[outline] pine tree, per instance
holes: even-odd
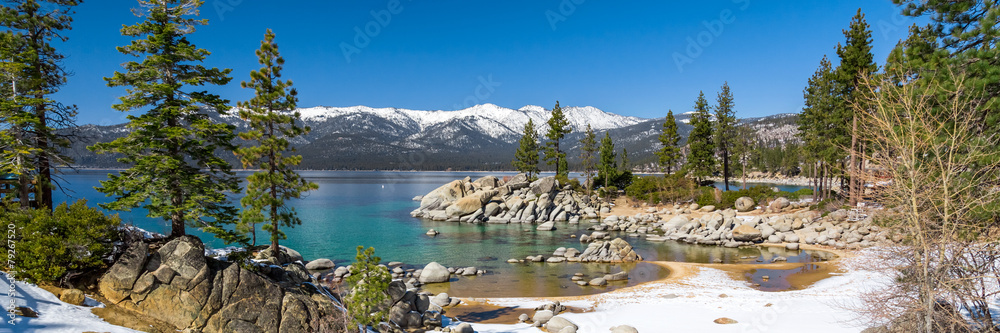
[[[838,45],[837,53],[840,58],[840,63],[835,72],[835,77],[838,83],[840,98],[841,102],[835,113],[837,124],[843,125],[836,138],[841,139],[836,142],[842,147],[850,146],[850,154],[849,165],[844,171],[856,176],[860,162],[856,156],[858,144],[857,131],[857,115],[855,111],[855,103],[860,101],[857,90],[862,79],[874,75],[879,67],[874,63],[871,45],[872,41],[871,32],[862,12],[859,8],[857,14],[853,17],[848,30],[843,31],[847,43],[843,46]],[[857,203],[861,188],[860,179],[856,177],[850,177],[849,189],[850,197],[850,202],[852,206]]]
[[[375,325],[386,320],[390,308],[382,305],[391,299],[387,292],[392,277],[387,268],[379,265],[381,258],[374,255],[374,248],[369,247],[365,251],[363,246],[357,246],[356,262],[349,267],[349,275],[346,279],[347,284],[352,288],[350,293],[345,300],[351,323],[356,326],[360,325],[366,327]]]
[[[722,158],[723,176],[726,191],[729,191],[729,179],[731,175],[730,166],[730,158],[736,138],[736,125],[737,121],[734,108],[733,96],[727,82],[725,82],[717,96],[717,105],[715,109],[715,118],[714,143],[719,154]]]
[[[598,177],[604,182],[604,186],[606,187],[610,186],[612,178],[616,178],[618,172],[618,168],[614,144],[608,132],[605,132],[605,137],[601,140],[601,144],[599,152]]]
[[[301,223],[294,209],[285,205],[286,200],[300,197],[301,193],[318,188],[317,184],[307,181],[291,168],[302,162],[302,155],[285,156],[284,152],[295,152],[290,146],[290,140],[309,132],[309,128],[296,125],[301,115],[296,111],[297,91],[292,87],[292,82],[280,80],[284,62],[274,41],[275,34],[268,28],[257,54],[259,63],[264,66],[258,71],[250,71],[251,81],[241,83],[241,88],[255,89],[255,96],[247,101],[239,103],[238,116],[248,124],[249,130],[239,134],[240,138],[257,145],[238,148],[236,153],[245,168],[258,168],[262,170],[247,177],[246,195],[241,199],[242,207],[240,227],[241,231],[249,230],[252,236],[252,245],[256,244],[256,223],[267,222],[261,229],[270,233],[270,249],[275,257],[279,253],[278,241],[286,238],[280,227],[291,227]]]
[[[621,155],[621,166],[620,164],[621,169],[620,171],[624,173],[625,172],[630,172],[630,168],[627,149],[623,147]]]
[[[558,100],[551,113],[551,117],[548,121],[549,129],[545,137],[550,141],[546,142],[545,157],[547,164],[556,165],[556,174],[564,176],[568,175],[568,164],[565,160],[566,154],[560,150],[560,141],[564,136],[572,131],[572,130],[560,106]]]
[[[814,199],[822,200],[826,192],[823,187],[828,175],[826,174],[827,166],[843,159],[843,150],[830,139],[834,134],[834,128],[843,124],[836,124],[834,114],[838,107],[840,90],[834,77],[834,73],[830,62],[824,55],[819,67],[810,79],[803,93],[805,106],[799,116],[798,123],[798,136],[802,139],[805,161],[813,165],[814,185]]]
[[[690,133],[688,139],[688,143],[690,151],[688,158],[687,165],[688,170],[699,182],[712,175],[716,167],[715,156],[714,157],[715,150],[712,133],[712,124],[709,107],[706,100],[703,92],[699,94],[694,108],[695,112],[691,118],[691,123],[694,127]]]
[[[65,105],[51,98],[66,82],[69,75],[62,62],[65,57],[53,45],[54,41],[65,42],[68,38],[62,34],[71,28],[73,9],[80,2],[71,0],[14,0],[8,5],[0,8],[0,23],[16,39],[19,46],[10,56],[22,65],[18,93],[27,97],[20,99],[17,114],[10,125],[21,128],[20,142],[30,147],[32,151],[35,177],[36,199],[39,205],[51,210],[53,206],[52,191],[55,186],[52,175],[54,168],[70,165],[71,160],[60,150],[69,146],[68,135],[59,133],[60,129],[75,127],[76,105]],[[22,177],[20,188],[27,188],[27,179]]]
[[[34,156],[38,153],[38,149],[33,145],[28,133],[35,118],[35,113],[25,110],[25,104],[34,104],[33,97],[29,96],[23,96],[18,89],[19,83],[23,86],[26,64],[20,60],[24,47],[24,42],[10,31],[1,31],[0,36],[0,70],[4,74],[0,86],[0,149],[0,174],[12,174],[18,176],[18,183],[16,195],[22,208],[30,207],[30,191],[29,187],[34,169]]]
[[[581,144],[581,160],[586,179],[586,184],[589,195],[593,186],[592,181],[594,175],[595,163],[595,154],[597,151],[597,145],[596,136],[590,124],[588,124],[586,132],[580,142]]]
[[[539,174],[539,150],[538,152],[539,145],[536,130],[532,120],[529,119],[524,128],[524,133],[521,138],[519,147],[515,153],[515,157],[511,164],[520,172],[526,173],[530,179],[535,174]]]
[[[194,32],[196,27],[207,24],[206,19],[194,19],[201,1],[175,0],[139,0],[144,10],[135,12],[146,19],[142,23],[122,27],[121,34],[134,38],[130,44],[118,48],[120,53],[142,58],[141,62],[131,61],[124,64],[125,72],[117,72],[105,79],[110,87],[131,87],[114,107],[118,111],[147,110],[143,115],[129,115],[128,134],[123,138],[89,147],[99,153],[121,154],[118,161],[130,167],[102,182],[98,190],[116,198],[101,207],[114,210],[128,210],[139,207],[147,209],[149,217],[161,217],[171,224],[171,237],[185,236],[188,223],[213,234],[227,242],[246,241],[224,226],[236,222],[236,209],[229,204],[227,194],[239,191],[239,182],[232,172],[230,164],[215,153],[234,149],[231,143],[235,136],[233,126],[213,121],[210,113],[224,114],[229,108],[226,100],[199,88],[205,85],[226,85],[230,80],[230,69],[207,68],[199,64],[211,53],[192,44],[185,36]]]
[[[735,138],[732,150],[734,156],[741,167],[741,173],[743,186],[743,190],[747,188],[747,182],[746,178],[747,174],[747,167],[750,162],[753,153],[755,140],[755,135],[749,124],[742,124],[735,127]]]
[[[681,138],[678,132],[678,128],[672,110],[668,110],[659,139],[660,142],[663,147],[656,153],[659,157],[659,165],[664,168],[666,174],[672,173],[673,166],[679,162],[680,158],[680,147],[678,146]]]

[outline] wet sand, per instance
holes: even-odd
[[[536,311],[532,308],[525,308],[493,305],[485,301],[465,300],[461,305],[454,307],[446,308],[446,315],[462,321],[489,324],[514,324],[519,322],[518,318],[521,314],[525,314],[531,317]],[[564,312],[579,313],[584,313],[593,311],[593,309],[587,309],[568,306]]]

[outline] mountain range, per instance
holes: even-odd
[[[430,111],[360,106],[344,107],[317,107],[298,109],[303,123],[311,128],[311,132],[291,142],[304,157],[301,168],[326,170],[349,169],[416,170],[508,170],[525,124],[532,119],[542,139],[552,110],[532,105],[512,109],[490,104],[483,104],[456,111]],[[601,139],[606,131],[612,138],[618,150],[627,149],[631,163],[641,165],[656,161],[653,153],[660,148],[658,138],[664,118],[649,119],[613,114],[591,106],[577,107],[562,107],[573,131],[562,141],[572,166],[577,162],[583,132],[589,124]],[[109,141],[128,133],[124,123],[110,126],[84,125],[73,129],[76,136],[67,152],[80,167],[121,167],[112,155],[95,155],[85,148],[97,142]],[[780,140],[794,139],[794,113],[742,120],[753,123],[759,133],[768,133]],[[676,116],[680,135],[685,139],[691,129],[688,112]],[[246,130],[247,124],[231,113],[215,118],[235,126],[238,131]],[[223,155],[235,163],[235,157]]]

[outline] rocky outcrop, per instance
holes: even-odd
[[[635,252],[630,244],[619,237],[611,241],[597,241],[589,244],[588,248],[580,255],[579,262],[593,262],[606,263],[629,262],[641,261],[642,257]]]
[[[339,305],[311,284],[300,283],[311,278],[300,263],[290,263],[287,270],[277,266],[267,266],[269,275],[285,277],[278,282],[259,272],[244,269],[237,264],[218,261],[204,256],[204,245],[197,237],[183,236],[169,242],[151,254],[147,244],[139,243],[129,248],[101,279],[98,285],[100,292],[112,303],[127,310],[165,322],[181,330],[187,329],[205,332],[323,332],[336,330],[342,314],[338,309]]]
[[[473,181],[467,178],[450,182],[423,196],[420,207],[412,212],[410,216],[441,221],[506,224],[511,223],[542,223],[551,221],[577,223],[584,218],[597,219],[597,214],[609,207],[599,205],[597,198],[570,190],[560,189],[560,183],[553,177],[545,177],[529,183],[527,175],[519,174],[504,182],[490,175]]]

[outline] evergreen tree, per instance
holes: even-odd
[[[699,182],[712,175],[715,169],[715,150],[712,133],[712,124],[709,107],[706,100],[703,92],[699,94],[694,109],[695,113],[691,116],[691,123],[694,127],[690,133],[688,139],[688,143],[690,152],[687,161],[687,167],[689,171]]]
[[[720,91],[717,97],[717,105],[715,109],[715,118],[714,143],[719,154],[722,158],[723,176],[726,191],[729,191],[729,179],[731,175],[730,166],[730,158],[736,138],[736,127],[737,121],[734,108],[733,96],[727,82],[725,82]]]
[[[539,173],[538,163],[539,165],[539,145],[536,130],[532,120],[530,118],[524,129],[524,133],[521,138],[519,147],[515,153],[515,157],[511,164],[520,172],[526,173],[530,179],[535,174]]]
[[[384,304],[391,300],[387,292],[392,277],[387,268],[379,265],[381,258],[374,255],[374,248],[369,247],[365,251],[363,246],[358,246],[356,260],[349,268],[350,275],[346,279],[347,284],[352,288],[345,301],[352,324],[356,326],[374,326],[386,320],[389,310]]]
[[[844,158],[843,149],[835,144],[830,138],[835,135],[835,127],[843,125],[834,123],[837,118],[833,116],[838,107],[840,89],[836,80],[830,61],[824,56],[819,67],[810,79],[803,93],[805,106],[799,116],[798,122],[799,136],[803,142],[804,157],[806,162],[812,164],[814,178],[814,199],[821,200],[825,195],[823,184],[827,178],[828,166]]]
[[[904,15],[916,17],[927,16],[931,23],[921,27],[911,27],[911,36],[905,43],[897,47],[896,56],[890,58],[896,68],[886,72],[906,75],[920,87],[937,87],[931,91],[920,91],[925,94],[942,95],[948,91],[961,91],[966,95],[979,97],[974,111],[967,115],[979,125],[973,129],[983,138],[1000,136],[1000,70],[1000,26],[997,19],[1000,15],[1000,3],[989,0],[952,1],[938,0],[893,0],[902,7]],[[982,165],[990,165],[1000,159],[1000,154],[988,154],[983,156]],[[957,87],[951,77],[959,73],[963,76],[965,85]],[[1000,147],[995,147],[994,152],[1000,152]],[[940,111],[950,110],[941,106]]]
[[[595,132],[594,133],[590,124],[588,124],[586,132],[580,142],[581,144],[581,160],[586,179],[586,184],[589,195],[593,186],[592,181],[594,175],[595,163],[595,154],[598,150]]]
[[[626,148],[623,148],[621,156],[621,172],[626,172],[626,171],[630,172],[630,167],[628,157],[628,153]]]
[[[568,163],[565,162],[566,154],[560,150],[560,141],[564,136],[572,131],[572,130],[560,106],[558,100],[551,113],[551,117],[548,121],[549,129],[545,137],[550,141],[546,142],[545,157],[547,164],[552,164],[556,165],[556,174],[564,176],[568,175]]]
[[[226,194],[239,191],[239,183],[227,161],[215,153],[234,149],[231,143],[235,136],[233,126],[213,121],[210,113],[226,114],[228,101],[199,88],[205,85],[226,85],[230,80],[230,69],[207,68],[200,64],[211,53],[192,44],[186,36],[194,32],[196,27],[207,24],[206,19],[195,19],[201,1],[175,0],[139,0],[144,10],[135,13],[146,18],[143,22],[121,28],[122,34],[134,38],[130,44],[118,48],[120,53],[142,58],[141,62],[131,61],[124,64],[125,72],[117,72],[111,77],[105,79],[110,87],[130,87],[114,108],[119,111],[146,110],[145,114],[128,116],[128,134],[111,142],[100,143],[89,148],[99,153],[121,154],[118,161],[130,167],[117,174],[110,174],[97,190],[114,197],[114,201],[102,205],[105,209],[126,210],[141,207],[148,210],[148,216],[162,218],[171,224],[171,237],[186,235],[186,224],[202,228],[227,242],[246,241],[223,226],[236,222],[236,209],[230,205]]]
[[[29,147],[34,157],[31,161],[35,174],[36,200],[40,206],[52,210],[53,169],[60,166],[68,166],[72,161],[60,150],[69,146],[68,136],[57,130],[75,127],[76,106],[63,104],[51,98],[66,82],[69,75],[61,61],[66,57],[53,47],[53,41],[64,42],[68,39],[63,33],[71,28],[73,9],[80,2],[71,0],[14,0],[0,8],[0,22],[19,47],[8,47],[9,59],[21,64],[17,93],[28,97],[19,99],[16,115],[6,120],[14,122],[8,125],[20,129],[18,142]],[[28,187],[27,177],[22,177],[20,187]]]
[[[732,152],[740,166],[743,186],[743,190],[747,188],[747,167],[750,162],[754,149],[755,135],[753,130],[748,123],[735,126],[735,139],[733,143]]]
[[[681,138],[678,132],[678,128],[672,110],[668,110],[659,139],[660,143],[664,146],[656,153],[659,157],[659,165],[664,168],[666,174],[672,173],[673,166],[677,164],[681,157],[679,143]]]
[[[24,43],[10,31],[1,31],[0,36],[0,69],[3,75],[0,87],[0,144],[0,174],[13,174],[18,176],[17,197],[22,208],[29,208],[30,192],[29,186],[34,170],[33,158],[39,150],[33,145],[28,133],[35,117],[34,113],[25,110],[24,104],[34,104],[31,96],[24,96],[18,92],[19,81],[23,85],[26,64],[20,60]]]
[[[606,187],[610,186],[612,178],[616,178],[618,172],[618,168],[614,144],[607,131],[605,133],[605,137],[601,140],[601,144],[599,152],[598,177],[604,182],[604,186]]]
[[[245,168],[257,168],[261,170],[247,177],[246,195],[241,199],[242,206],[240,231],[249,230],[252,236],[252,245],[256,245],[256,223],[267,222],[262,229],[270,233],[271,251],[276,257],[279,251],[278,241],[285,238],[285,234],[279,228],[302,224],[294,209],[285,205],[286,200],[300,197],[301,193],[318,188],[317,184],[307,181],[291,168],[301,163],[302,155],[285,156],[284,152],[295,151],[290,146],[290,140],[309,132],[309,127],[297,126],[300,115],[296,110],[297,92],[292,86],[292,82],[280,80],[284,62],[274,41],[275,34],[268,28],[257,54],[259,63],[264,66],[258,71],[250,71],[251,80],[242,82],[240,87],[255,89],[255,96],[247,101],[239,103],[238,117],[247,122],[249,129],[238,136],[257,145],[238,148],[236,153]]]
[[[850,147],[850,157],[848,167],[843,171],[854,175],[860,163],[856,156],[858,144],[857,135],[857,117],[855,103],[861,102],[857,90],[862,79],[874,75],[878,69],[871,52],[872,46],[871,32],[862,12],[858,9],[857,14],[853,17],[848,30],[843,31],[846,38],[845,45],[837,47],[837,53],[840,58],[840,63],[834,75],[838,83],[840,99],[841,103],[834,114],[836,118],[835,122],[841,129],[834,138],[840,147]],[[850,177],[850,203],[853,207],[857,202],[861,185],[859,177]]]

